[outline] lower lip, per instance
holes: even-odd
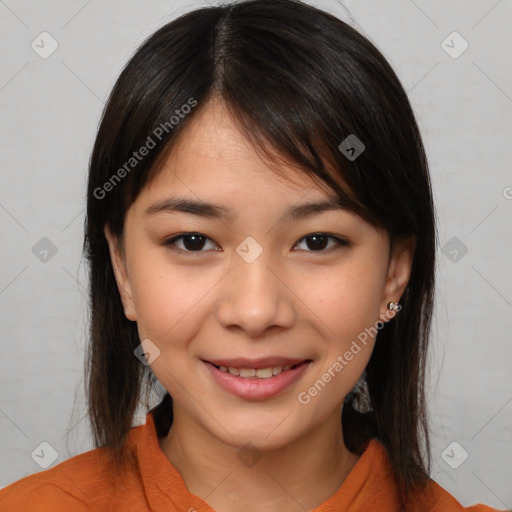
[[[296,367],[269,378],[265,379],[240,377],[217,369],[213,364],[203,361],[218,384],[225,390],[243,399],[262,400],[276,396],[297,381],[305,372],[312,361],[306,361],[300,364]]]

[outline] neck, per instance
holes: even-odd
[[[348,451],[344,443],[341,424],[341,414],[339,410],[316,428],[285,446],[272,450],[261,452],[254,448],[243,450],[227,445],[213,436],[190,418],[174,403],[176,407],[172,426],[167,436],[159,440],[162,451],[181,475],[189,492],[201,498],[217,512],[265,512],[278,509],[301,512],[316,508],[329,499],[340,487],[360,457]]]

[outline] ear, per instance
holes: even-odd
[[[383,321],[388,321],[394,317],[398,312],[394,310],[388,310],[387,306],[389,302],[399,302],[409,282],[413,263],[416,244],[416,238],[412,236],[398,239],[394,241],[388,267],[388,272],[383,292],[380,310],[380,319]]]
[[[131,286],[126,267],[125,259],[120,246],[120,241],[118,237],[112,234],[109,226],[105,224],[104,233],[109,246],[111,260],[113,267],[118,289],[123,305],[126,317],[132,321],[137,321]]]

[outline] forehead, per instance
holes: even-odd
[[[240,197],[262,200],[287,201],[307,196],[308,200],[333,199],[334,192],[320,179],[307,174],[295,164],[276,155],[272,160],[261,151],[257,151],[254,146],[241,131],[225,104],[217,99],[212,99],[203,105],[178,135],[154,179],[147,186],[144,195],[154,197],[164,192],[185,192],[189,195],[204,195],[235,199]]]

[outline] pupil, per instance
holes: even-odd
[[[312,240],[316,241],[312,244],[311,245],[308,241],[307,244],[309,249],[323,249],[326,245],[326,243],[327,237],[326,237],[322,235],[313,235],[309,237],[308,236],[308,240]],[[322,240],[323,242],[318,243],[319,240]]]
[[[187,235],[183,240],[184,246],[185,246],[187,250],[195,250],[200,249],[203,247],[204,243],[204,239],[205,238],[200,235],[195,234],[191,235]],[[190,240],[193,240],[191,244]]]

